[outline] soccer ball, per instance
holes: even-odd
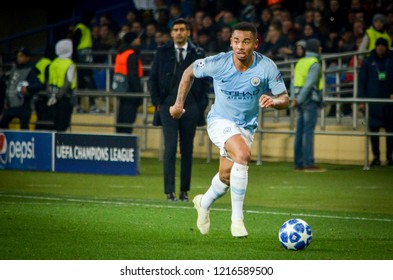
[[[285,249],[290,250],[301,250],[306,248],[310,245],[312,238],[312,232],[311,228],[305,221],[300,219],[295,218],[287,221],[280,227],[279,232],[279,240],[281,244]]]

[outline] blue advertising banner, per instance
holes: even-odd
[[[53,133],[47,132],[12,131],[7,130],[7,131],[0,131],[0,169],[34,170],[43,171],[52,171],[52,169]]]
[[[106,174],[129,175],[139,175],[139,137],[130,135],[111,135],[56,133],[55,136],[55,148],[54,152],[55,158],[55,171],[67,172],[90,173]]]

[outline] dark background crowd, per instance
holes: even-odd
[[[324,53],[339,53],[358,50],[366,29],[372,25],[372,20],[375,14],[381,14],[385,16],[385,30],[393,37],[393,1],[347,0],[308,0],[304,1],[266,0],[210,1],[206,0],[198,1],[176,0],[172,1],[154,0],[151,7],[138,3],[143,1],[134,1],[134,8],[127,11],[125,17],[114,16],[110,13],[105,13],[97,16],[97,22],[92,26],[96,50],[116,49],[122,36],[125,32],[132,31],[140,34],[141,44],[141,50],[154,50],[169,39],[169,27],[174,20],[181,17],[185,18],[191,25],[191,40],[196,44],[204,48],[207,53],[214,53],[229,50],[229,42],[231,27],[239,21],[254,22],[258,29],[260,42],[258,51],[276,60],[288,57],[295,57],[296,42],[313,38],[320,40]]]
[[[98,1],[93,3],[85,1],[77,2],[72,0],[67,8],[63,5],[49,8],[47,16],[47,23],[52,24],[67,19],[80,17],[84,11],[89,10],[96,12],[96,20],[91,27],[95,42],[94,46],[95,50],[106,50],[118,48],[122,35],[129,31],[133,31],[140,34],[141,44],[141,50],[154,50],[169,39],[169,26],[176,18],[183,17],[190,23],[192,29],[191,38],[194,43],[204,48],[207,53],[224,51],[228,50],[231,27],[239,21],[247,21],[255,23],[258,29],[260,42],[258,51],[274,59],[281,59],[287,57],[295,57],[296,42],[313,38],[320,40],[323,48],[323,53],[339,53],[358,49],[366,29],[372,25],[372,19],[375,14],[381,14],[385,16],[385,30],[393,37],[393,4],[391,0],[305,0],[301,1],[279,0],[238,0],[234,1],[216,0],[165,0],[143,1],[134,0],[129,5],[116,9],[116,4],[120,1]],[[56,41],[65,37],[67,32],[64,28],[59,30],[53,35]],[[22,24],[26,19],[22,21],[15,19],[15,23]],[[13,34],[0,34],[5,37]],[[8,25],[15,25],[8,20]],[[26,46],[34,50],[37,46],[32,47]],[[24,31],[29,30],[26,26]]]

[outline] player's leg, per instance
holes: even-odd
[[[214,176],[212,180],[211,185],[205,194],[201,194],[196,196],[193,201],[194,202],[194,206],[197,210],[198,214],[197,224],[198,228],[202,234],[208,234],[210,227],[210,216],[209,218],[210,211],[210,207],[214,201],[221,197],[228,191],[229,187],[224,181],[229,183],[229,178],[230,172],[233,162],[228,159],[224,157],[220,157],[220,163],[219,172]],[[221,174],[226,174],[222,179]]]
[[[232,136],[225,144],[225,147],[228,153],[234,162],[230,172],[230,184],[232,208],[232,214],[231,221],[232,219],[231,232],[234,237],[246,237],[248,233],[244,225],[243,207],[248,181],[248,165],[251,159],[251,152],[250,145],[241,134]]]

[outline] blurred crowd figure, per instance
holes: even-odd
[[[122,35],[126,32],[131,31],[139,34],[141,41],[141,50],[156,50],[158,46],[163,44],[160,40],[162,34],[166,34],[166,42],[170,39],[169,34],[171,23],[178,18],[185,18],[190,25],[191,31],[190,38],[193,43],[204,48],[207,53],[216,53],[228,50],[229,37],[233,26],[240,21],[253,22],[258,29],[260,45],[258,51],[276,60],[291,58],[296,58],[296,42],[314,38],[320,41],[324,53],[338,53],[346,51],[367,50],[372,50],[376,39],[382,36],[390,42],[393,35],[393,5],[390,1],[384,0],[376,2],[368,0],[309,0],[299,1],[277,0],[271,1],[249,0],[227,1],[222,0],[212,1],[172,1],[156,0],[148,4],[140,4],[144,1],[134,1],[136,9],[127,11],[123,19],[115,18],[119,24],[113,24],[114,20],[111,18],[110,25],[119,26],[112,29],[119,44]],[[101,23],[101,16],[98,26],[109,23]]]
[[[39,70],[35,67],[30,49],[22,47],[17,50],[16,57],[10,72],[4,74],[2,78],[4,82],[4,97],[2,114],[0,117],[0,129],[10,129],[10,123],[15,119],[19,119],[19,125],[21,130],[29,130],[30,120],[32,113],[32,105],[34,96],[40,91],[44,89],[38,78]]]

